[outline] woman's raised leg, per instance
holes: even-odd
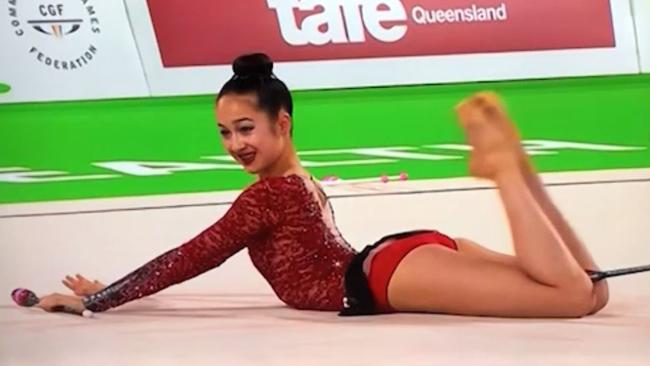
[[[583,269],[599,270],[598,266],[584,244],[577,235],[552,201],[526,152],[521,146],[516,129],[503,110],[501,109],[503,126],[512,142],[513,151],[518,155],[524,177],[525,182],[540,207],[553,226],[572,255]],[[514,260],[511,256],[491,251],[467,239],[457,239],[461,248],[468,254],[499,261],[508,262]],[[595,313],[606,305],[609,298],[608,285],[606,280],[601,280],[593,285],[594,307],[591,313]]]
[[[466,131],[467,139],[474,149],[470,158],[470,170],[474,176],[493,180],[497,185],[509,222],[516,255],[515,263],[497,263],[484,259],[471,257],[460,252],[447,252],[436,246],[426,246],[415,250],[405,257],[396,270],[389,286],[389,301],[397,310],[426,311],[479,315],[515,316],[578,316],[587,314],[594,306],[591,281],[563,242],[560,235],[545,214],[526,183],[516,150],[519,145],[517,133],[513,126],[508,124],[507,117],[495,95],[483,93],[470,98],[459,105],[457,111],[461,124]]]
[[[600,270],[589,251],[552,201],[533,165],[528,157],[522,149],[522,168],[524,175],[525,182],[542,209],[562,238],[563,242],[567,247],[580,266],[584,269],[593,270]],[[595,313],[605,307],[609,299],[609,292],[607,280],[601,280],[593,285],[593,292],[595,299],[593,308],[591,313]]]

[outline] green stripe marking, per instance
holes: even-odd
[[[9,85],[2,83],[0,83],[0,94],[7,93],[11,90],[11,87]]]

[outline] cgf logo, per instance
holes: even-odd
[[[26,21],[37,31],[60,38],[66,35],[76,32],[80,28],[83,21],[82,19],[73,19],[64,17],[64,4],[54,4],[44,5],[42,4],[37,7],[42,19]]]
[[[94,44],[101,33],[100,22],[95,6],[90,2],[93,0],[61,0],[57,2],[45,2],[8,0],[10,23],[16,36],[27,46],[28,52],[36,61],[52,69],[63,71],[73,71],[85,67],[91,63],[98,53],[98,47]]]
[[[354,43],[361,43],[366,41],[366,32],[378,41],[388,43],[395,42],[403,38],[408,30],[405,22],[407,18],[406,10],[400,0],[267,0],[268,7],[276,12],[281,34],[285,41],[291,45],[295,46],[314,45],[319,46],[331,43],[337,44]],[[296,13],[306,12],[313,13],[318,7],[322,12],[308,15],[298,24]],[[391,24],[386,27],[384,23]]]

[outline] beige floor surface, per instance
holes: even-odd
[[[41,294],[65,289],[57,282],[64,274],[78,272],[110,282],[170,247],[180,244],[222,215],[227,206],[162,207],[171,203],[197,202],[197,196],[82,201],[54,204],[0,206],[0,240],[3,250],[0,265],[0,299],[0,365],[378,365],[650,365],[650,273],[610,280],[611,303],[597,316],[569,320],[547,319],[499,319],[420,314],[401,314],[340,319],[335,313],[298,311],[283,307],[253,268],[245,253],[240,253],[216,270],[156,295],[88,319],[15,307],[8,296],[13,287],[28,287]],[[467,179],[441,181],[396,183],[327,188],[339,197],[333,198],[338,224],[344,236],[358,248],[389,232],[413,228],[432,227],[450,234],[473,238],[496,250],[510,251],[507,228],[494,190],[457,191],[453,189],[485,186]],[[546,183],[561,184],[548,189],[604,269],[650,263],[650,170],[638,170],[545,175]],[[161,206],[157,209],[76,214],[16,217],[12,215],[108,208]],[[390,191],[406,193],[434,189],[430,192],[387,195]],[[220,195],[212,195],[208,202],[219,202]],[[361,198],[349,194],[369,193]]]

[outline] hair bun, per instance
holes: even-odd
[[[246,77],[255,76],[270,77],[273,73],[273,63],[269,56],[263,53],[256,53],[239,56],[233,63],[233,71],[236,76],[244,78]]]

